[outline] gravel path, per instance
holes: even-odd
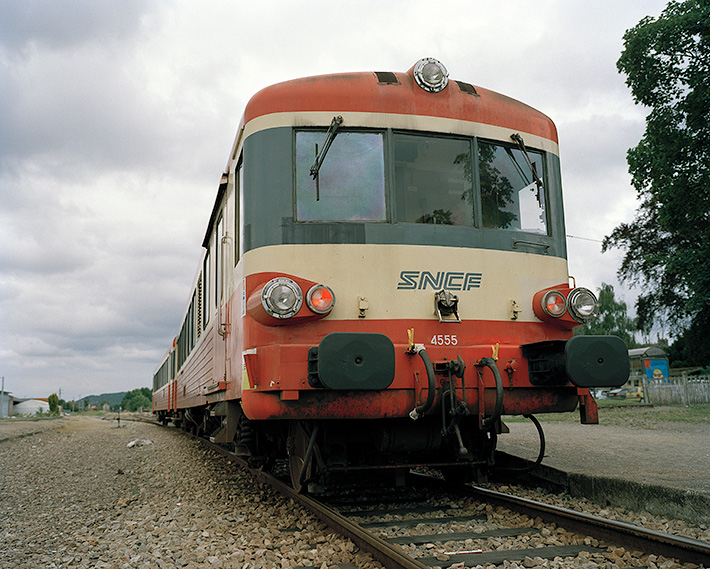
[[[0,562],[2,568],[183,568],[332,567],[339,563],[361,568],[381,567],[367,555],[358,552],[349,540],[326,533],[323,526],[305,511],[292,505],[269,489],[254,486],[248,476],[222,459],[212,460],[210,452],[177,431],[143,423],[122,421],[120,430],[114,422],[88,418],[73,418],[47,423],[52,427],[38,434],[21,437],[22,431],[31,432],[38,424],[0,423]],[[126,447],[134,440],[151,440],[151,444]]]
[[[38,422],[0,422],[0,568],[6,568],[234,568],[245,569],[265,567],[370,568],[381,567],[348,540],[328,533],[314,517],[254,481],[246,474],[176,430],[145,423],[107,421],[83,417]],[[706,526],[696,527],[644,513],[636,514],[617,508],[605,508],[566,496],[547,495],[517,488],[513,493],[710,542],[710,533]],[[598,564],[588,560],[579,566],[585,569],[616,569],[634,564],[623,549],[612,551],[619,559]],[[566,569],[565,563],[532,560],[505,565],[511,569],[526,568]],[[646,560],[651,569],[680,569],[679,565],[658,558],[657,562]]]

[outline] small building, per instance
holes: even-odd
[[[631,368],[629,383],[633,382],[632,386],[637,387],[652,381],[659,382],[667,382],[670,375],[668,359],[666,352],[660,348],[653,346],[638,348],[628,350]]]
[[[40,413],[49,413],[49,402],[45,399],[21,399],[17,398],[14,402],[13,409],[13,414],[16,416],[27,415],[32,416]]]
[[[0,418],[5,418],[13,416],[13,397],[10,392],[4,391],[0,391]]]

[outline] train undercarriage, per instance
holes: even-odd
[[[327,485],[332,478],[376,472],[382,479],[393,475],[398,483],[410,469],[421,467],[438,469],[446,479],[457,483],[471,480],[484,481],[493,468],[498,434],[508,431],[501,420],[503,414],[528,416],[537,427],[540,439],[540,462],[544,453],[544,438],[540,425],[532,414],[568,412],[579,407],[581,423],[598,423],[596,405],[587,388],[571,384],[547,352],[538,347],[537,366],[528,387],[516,387],[513,380],[514,368],[508,364],[503,378],[494,358],[480,358],[475,365],[475,379],[464,380],[465,365],[461,355],[455,360],[431,361],[423,348],[417,351],[424,363],[427,379],[416,393],[407,389],[388,389],[384,386],[366,384],[366,388],[357,389],[352,384],[316,385],[312,389],[300,391],[295,399],[277,390],[249,390],[244,399],[223,400],[183,410],[159,411],[159,419],[164,423],[171,420],[193,434],[208,438],[211,442],[231,446],[234,452],[256,467],[271,469],[280,461],[286,461],[292,485],[301,492]],[[596,357],[594,370],[610,359],[606,352],[619,347],[612,343],[585,342],[584,338],[580,345]],[[484,371],[494,377],[494,385],[484,385]]]
[[[280,461],[286,461],[292,485],[298,491],[313,491],[326,486],[332,479],[373,474],[389,482],[403,483],[404,475],[412,469],[425,467],[439,470],[446,480],[457,483],[473,480],[485,481],[489,471],[494,465],[494,454],[498,434],[507,430],[499,418],[485,428],[481,428],[481,419],[476,415],[470,415],[451,405],[452,398],[443,397],[444,404],[436,406],[429,414],[414,421],[409,417],[385,419],[319,420],[285,420],[251,421],[243,414],[240,401],[223,401],[212,405],[173,412],[158,411],[158,420],[165,425],[170,422],[190,433],[230,447],[238,455],[257,467],[270,470]]]

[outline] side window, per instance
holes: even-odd
[[[385,194],[384,146],[382,133],[338,132],[326,154],[316,179],[311,176],[310,170],[315,160],[317,147],[322,145],[325,131],[302,131],[296,133],[296,220],[301,221],[387,221]]]
[[[517,148],[478,141],[478,162],[481,193],[483,227],[503,229],[542,234],[547,234],[545,187],[539,187],[534,180],[533,174],[524,154]],[[533,167],[540,178],[544,180],[543,153],[528,149],[527,153]]]
[[[194,293],[188,312],[187,318],[186,318],[188,334],[188,351],[191,351],[195,344],[196,337],[195,332],[195,310],[196,296]]]
[[[224,229],[224,221],[222,215],[220,214],[216,225],[215,236],[215,307],[219,306],[222,296],[223,271],[224,259],[223,245]]]
[[[423,223],[448,225],[473,226],[474,214],[474,202],[471,161],[471,142],[467,140],[408,134],[394,134],[395,186],[398,222]]]
[[[236,267],[241,255],[241,234],[240,227],[242,216],[241,207],[242,199],[243,177],[243,162],[240,160],[236,168],[235,177],[235,206],[234,217],[235,221],[234,225],[234,264]]]
[[[199,326],[199,316],[197,313],[197,299],[198,295],[197,290],[194,291],[190,309],[191,346],[194,347],[197,341],[197,331],[196,331]]]
[[[204,308],[203,317],[203,328],[206,328],[209,322],[210,316],[210,285],[211,287],[210,278],[210,250],[208,249],[204,258],[203,271],[203,304]]]
[[[195,318],[196,322],[196,338],[199,339],[203,328],[203,312],[204,308],[203,301],[203,277],[201,272],[198,280],[196,289],[195,293],[196,297],[196,303],[195,308],[196,314]]]

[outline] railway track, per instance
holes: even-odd
[[[198,439],[206,446],[250,471],[253,476],[304,507],[335,532],[348,538],[387,568],[463,567],[530,559],[580,558],[591,559],[608,555],[609,544],[639,559],[649,554],[706,567],[710,567],[710,543],[667,534],[633,525],[472,486],[451,487],[438,479],[420,475],[412,475],[418,495],[386,494],[370,496],[368,505],[361,494],[354,500],[344,500],[339,496],[331,494],[319,498],[295,492],[290,485],[268,473],[251,468],[247,463],[222,446]],[[570,543],[560,544],[559,534],[572,531],[578,536]],[[514,525],[507,521],[526,516],[528,521]],[[491,508],[504,508],[509,514],[491,513]],[[474,508],[457,506],[462,502],[479,504]],[[627,558],[618,558],[619,566],[623,566]],[[396,504],[397,500],[406,502],[403,506]]]

